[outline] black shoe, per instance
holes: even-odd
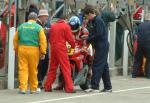
[[[46,92],[52,92],[52,89],[47,90],[46,88],[45,91]]]
[[[37,87],[41,89],[41,90],[45,88],[43,86],[39,86]]]
[[[40,89],[44,89],[43,85],[41,88],[40,86]]]
[[[76,90],[71,91],[73,92],[65,92],[68,93],[76,93]]]
[[[147,76],[147,79],[150,79],[150,76]]]
[[[53,89],[56,90],[63,90],[63,86],[57,86]]]
[[[144,73],[140,73],[139,72],[138,77],[144,77],[145,76]]]
[[[112,92],[112,89],[104,89],[102,90],[100,91],[102,92]]]
[[[82,85],[79,85],[82,90],[90,89],[89,88],[89,87],[86,83]]]
[[[134,75],[132,75],[132,78],[136,78],[136,76]]]
[[[38,81],[38,88],[42,89],[43,88],[42,81]]]

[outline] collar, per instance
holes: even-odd
[[[37,22],[34,20],[28,20],[28,22]]]
[[[39,19],[36,20],[42,24],[41,20]]]

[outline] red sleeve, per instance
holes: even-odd
[[[14,16],[15,8],[15,4],[13,2],[11,9],[11,15]]]
[[[72,34],[71,28],[70,28],[68,24],[66,27],[65,33],[66,31],[66,36],[65,34],[66,41],[70,44],[72,48],[75,48],[75,41]]]

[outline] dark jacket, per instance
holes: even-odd
[[[90,20],[91,24],[91,27],[89,31],[90,33],[88,39],[86,40],[87,42],[92,44],[94,47],[94,48],[101,45],[105,45],[108,44],[108,34],[107,29],[104,22],[99,14],[98,16],[96,16],[91,22]]]
[[[36,22],[36,23],[43,27],[44,30],[45,26],[46,25],[42,24],[42,23],[38,18]]]
[[[29,8],[29,10],[30,11],[26,12],[26,21],[28,21],[28,17],[31,12],[35,12],[38,16],[39,11],[36,5],[32,4],[31,4]]]
[[[145,42],[150,43],[150,21],[146,21],[140,24],[137,32],[138,39],[139,43],[140,41],[143,42],[147,43]]]
[[[42,24],[40,20],[39,19],[35,22],[38,24],[42,26],[44,28],[42,29],[48,28],[52,27],[51,26],[50,22],[48,22],[49,20],[45,23],[47,24]],[[45,58],[48,59],[49,59],[49,47],[47,47],[47,48],[46,52],[47,50]],[[48,45],[49,37],[49,32],[47,32],[45,33],[47,41],[47,45]]]

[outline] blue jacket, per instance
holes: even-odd
[[[40,21],[38,20],[37,19],[37,24],[41,25],[43,28],[47,27],[45,28],[50,28],[51,27],[50,20],[48,19],[45,25],[42,25]],[[47,47],[47,48],[46,52],[47,50],[45,57],[45,59],[49,59],[49,47]],[[44,34],[46,34],[47,44],[48,45],[49,38],[49,34],[51,33],[47,32]]]
[[[146,21],[140,24],[137,32],[138,40],[139,41],[146,42],[150,42],[150,21]]]
[[[89,44],[90,42],[94,47],[95,48],[101,45],[104,45],[108,44],[108,32],[105,24],[100,15],[96,16],[92,21],[90,21],[92,25],[89,31],[90,33],[88,39],[86,40]]]

